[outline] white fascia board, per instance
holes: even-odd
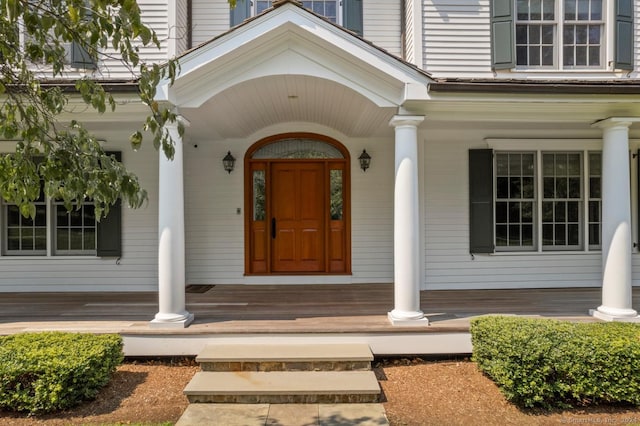
[[[292,5],[284,5],[266,15],[241,26],[227,34],[185,55],[181,60],[181,68],[173,87],[169,88],[168,81],[161,82],[156,100],[167,100],[178,105],[185,101],[181,96],[174,96],[172,92],[178,93],[182,85],[189,85],[189,80],[199,80],[212,72],[218,72],[226,66],[226,62],[232,63],[238,59],[239,53],[243,53],[244,60],[242,65],[253,62],[266,50],[275,48],[278,42],[286,44],[287,39],[303,39],[307,41],[302,47],[308,51],[317,50],[316,54],[322,55],[321,51],[330,52],[344,62],[358,68],[361,75],[365,70],[381,75],[377,80],[388,80],[393,85],[411,85],[411,89],[407,90],[403,87],[400,97],[401,101],[408,96],[416,96],[424,100],[427,96],[427,84],[431,81],[428,77],[397,59],[350,35],[342,30],[307,13]],[[368,90],[375,94],[376,85]],[[421,86],[425,87],[423,91],[417,90]],[[187,101],[190,107],[194,103]]]

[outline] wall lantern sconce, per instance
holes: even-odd
[[[226,171],[230,174],[234,169],[234,167],[236,159],[231,154],[229,150],[226,155],[223,159],[223,164],[225,171]]]
[[[360,164],[361,169],[366,172],[366,170],[370,167],[371,157],[366,151],[367,150],[363,150],[363,151],[359,157],[358,157]]]

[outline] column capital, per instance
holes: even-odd
[[[183,127],[190,127],[191,123],[190,121],[183,116],[178,114],[177,116],[176,114],[176,120],[172,122],[165,122],[164,127],[167,128],[177,128],[180,123]]]
[[[640,117],[610,117],[605,119],[599,120],[591,124],[591,126],[597,128],[602,128],[602,129],[619,127],[620,128],[627,128],[635,122],[640,122]]]
[[[417,127],[425,118],[424,116],[412,115],[396,115],[390,120],[389,125],[393,127],[397,127],[408,126]]]

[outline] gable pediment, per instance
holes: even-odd
[[[189,52],[179,58],[181,71],[170,88],[167,81],[160,85],[157,98],[181,107],[197,108],[221,92],[235,85],[258,78],[280,75],[304,75],[335,82],[364,96],[379,107],[401,106],[407,99],[407,93],[413,98],[426,98],[430,78],[423,72],[339,27],[291,3],[287,3],[241,25]]]

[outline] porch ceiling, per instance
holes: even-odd
[[[278,75],[252,79],[226,89],[197,108],[180,108],[180,113],[191,122],[188,134],[190,139],[199,141],[232,138],[245,138],[265,128],[282,123],[296,123],[297,128],[306,123],[328,127],[350,137],[364,137],[383,134],[393,134],[388,123],[397,110],[391,107],[385,108],[379,107],[362,95],[351,89],[333,81],[304,75]]]

